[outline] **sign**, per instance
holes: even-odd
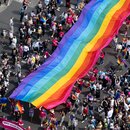
[[[12,121],[2,118],[0,118],[0,126],[8,130],[26,130],[24,128],[20,126],[17,122]]]

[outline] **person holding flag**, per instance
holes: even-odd
[[[17,101],[17,102],[14,109],[14,113],[16,121],[18,121],[20,117],[21,117],[24,112],[24,109],[20,102],[21,101]]]

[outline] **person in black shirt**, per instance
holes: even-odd
[[[103,107],[105,112],[105,116],[107,116],[108,108],[108,101],[105,99],[104,98],[102,102],[101,103],[102,108]]]
[[[92,102],[88,105],[89,111],[89,116],[91,116],[92,118],[93,114],[93,110],[94,110]]]

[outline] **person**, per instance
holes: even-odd
[[[82,116],[83,115],[82,123],[84,123],[85,120],[87,120],[88,112],[88,106],[87,106],[83,108]]]
[[[41,108],[39,115],[39,117],[41,121],[41,128],[43,125],[43,123],[47,117],[47,114],[44,108]]]
[[[23,58],[26,59],[28,57],[29,49],[28,45],[25,44],[23,47]]]
[[[8,99],[4,96],[1,95],[2,98],[0,98],[0,104],[1,106],[0,107],[1,111],[4,111],[8,102]]]
[[[45,5],[48,6],[50,2],[50,0],[44,0]]]
[[[65,112],[63,111],[61,111],[61,115],[62,117],[61,118],[60,125],[61,127],[65,119]]]
[[[69,8],[70,8],[70,0],[66,0],[66,7]]]
[[[73,121],[75,117],[75,115],[72,111],[69,113],[69,117],[68,126],[70,128],[72,128],[73,124]]]
[[[14,18],[12,16],[9,21],[10,31],[12,31],[13,34],[14,32]]]
[[[99,61],[100,59],[99,63],[100,65],[104,64],[104,60],[105,54],[106,53],[102,52],[100,53],[100,57]]]
[[[102,130],[103,126],[101,120],[96,127],[96,129],[94,130]]]
[[[28,130],[32,130],[30,126],[29,126],[25,129]]]
[[[22,119],[21,117],[18,121],[18,124],[21,126],[25,125],[24,124],[22,120]]]
[[[4,29],[1,34],[3,37],[4,38],[6,38],[8,33],[7,30]]]
[[[99,85],[96,89],[96,99],[99,99],[100,97],[100,90]]]
[[[62,0],[57,0],[58,7],[57,10],[60,11],[60,5],[63,3]]]
[[[77,9],[78,7],[78,6],[81,0],[76,0],[76,4],[75,5]]]
[[[29,109],[29,116],[31,120],[31,123],[34,116],[34,108],[33,107]]]
[[[58,44],[58,40],[56,36],[52,41],[52,52],[55,52],[53,51],[57,48]]]
[[[29,0],[23,0],[23,4],[24,10],[27,10],[27,8],[30,2]]]
[[[72,109],[72,103],[69,99],[66,103],[66,113],[71,111]]]
[[[15,121],[18,121],[19,120],[21,116],[20,112],[16,109],[14,110],[14,114],[13,114],[15,118]]]
[[[72,130],[76,130],[76,129],[78,125],[78,121],[75,117],[73,120],[73,123]]]
[[[25,10],[23,6],[22,5],[20,12],[20,22],[22,22],[25,15]]]
[[[88,129],[86,130],[95,130],[95,128],[91,121],[90,122],[89,124],[88,124],[86,128]]]

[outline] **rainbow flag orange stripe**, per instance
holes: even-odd
[[[65,35],[61,41],[58,47],[51,57],[36,71],[32,73],[24,79],[17,89],[14,91],[10,97],[15,99],[24,101],[32,103],[34,106],[38,107],[42,106],[48,109],[55,107],[60,104],[65,102],[68,97],[69,96],[73,86],[77,79],[81,78],[87,74],[90,69],[94,66],[97,60],[102,49],[108,45],[112,39],[117,33],[123,22],[130,13],[130,0],[93,0],[87,5],[86,5],[81,14],[78,21],[74,25]]]

